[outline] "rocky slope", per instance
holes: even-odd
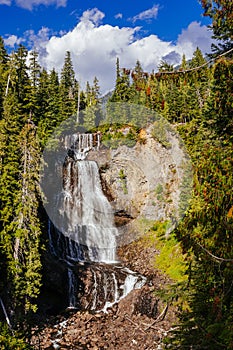
[[[158,252],[155,246],[151,245],[145,246],[145,241],[139,240],[119,249],[118,255],[124,265],[144,275],[147,279],[147,283],[140,289],[132,291],[128,296],[115,305],[106,313],[102,312],[94,313],[95,312],[67,310],[59,315],[50,317],[43,321],[40,326],[35,327],[31,343],[34,349],[61,349],[84,350],[88,349],[97,350],[108,349],[117,350],[140,349],[151,350],[162,349],[163,340],[173,328],[176,321],[175,310],[169,305],[161,301],[157,294],[169,282],[166,277],[159,273],[154,266],[155,257]]]

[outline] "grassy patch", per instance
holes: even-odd
[[[168,239],[163,239],[158,241],[158,247],[160,254],[156,256],[155,263],[156,267],[158,267],[161,271],[167,275],[173,280],[178,282],[182,282],[187,280],[187,275],[185,274],[186,270],[186,266],[180,245],[177,241],[174,235],[171,234]]]
[[[185,256],[182,252],[181,247],[176,238],[172,232],[166,239],[166,232],[170,224],[167,220],[166,222],[155,222],[146,235],[144,239],[154,245],[159,252],[155,257],[155,267],[174,281],[179,283],[187,281],[186,268]]]

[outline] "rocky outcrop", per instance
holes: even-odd
[[[175,226],[184,213],[185,202],[181,204],[181,196],[185,186],[190,182],[191,178],[187,171],[190,167],[190,161],[180,140],[175,131],[167,131],[169,143],[169,147],[165,147],[151,136],[151,126],[144,130],[143,142],[138,141],[133,148],[122,145],[115,149],[105,147],[101,146],[99,152],[91,151],[88,156],[88,159],[94,159],[98,164],[102,180],[103,190],[111,203],[115,216],[115,220],[120,234],[118,240],[119,245],[124,245],[137,238],[144,232],[146,223],[151,225],[155,221],[168,221],[168,233]]]
[[[119,264],[86,263],[80,266],[77,264],[73,269],[76,276],[79,281],[81,287],[77,294],[78,305],[80,310],[88,310],[92,312],[97,312],[101,311],[107,312],[110,308],[114,307],[117,302],[127,296],[132,289],[140,289],[145,284],[146,280],[143,276],[130,270]]]

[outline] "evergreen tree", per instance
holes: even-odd
[[[100,89],[98,79],[95,77],[93,81],[93,86],[91,87],[89,83],[90,82],[87,82],[85,95],[85,102],[86,107],[83,113],[84,125],[87,130],[89,130],[93,128],[99,124],[102,118],[101,112],[100,99],[99,100],[100,94]]]
[[[182,70],[186,70],[188,66],[185,55],[183,54],[182,58],[181,67]]]
[[[121,102],[126,102],[130,100],[132,96],[132,89],[130,83],[130,70],[124,68],[120,70],[119,63],[119,59],[117,59],[116,68],[116,77],[115,88],[113,94],[110,99],[110,102],[118,102],[123,101]]]
[[[212,24],[210,26],[213,32],[213,38],[217,40],[218,44],[212,45],[214,52],[214,57],[218,54],[233,48],[233,15],[232,17],[233,9],[233,5],[232,1],[226,0],[201,0],[201,3],[204,10],[204,16],[208,16],[212,20]]]
[[[4,42],[1,36],[0,37],[0,119],[2,118],[3,108],[3,97],[5,93],[8,79],[9,74],[8,67],[7,62],[8,64],[8,57],[7,52],[4,45]]]
[[[208,99],[208,108],[202,110],[202,123],[196,121],[191,126],[186,125],[179,128],[192,159],[194,174],[194,183],[193,196],[190,207],[184,219],[180,224],[176,234],[182,243],[184,251],[189,255],[189,284],[184,293],[188,293],[189,309],[181,313],[180,318],[182,322],[176,337],[171,342],[170,347],[209,349],[217,350],[222,349],[232,349],[233,335],[232,329],[233,315],[232,281],[233,277],[231,267],[233,254],[231,233],[233,229],[232,210],[233,192],[232,194],[233,178],[231,169],[233,165],[232,138],[231,94],[232,90],[232,60],[222,58],[213,66],[213,78],[210,95]],[[208,70],[206,75],[203,82],[208,75]]]
[[[202,52],[198,47],[193,54],[193,56],[190,62],[190,68],[197,68],[199,69],[193,71],[190,76],[191,78],[192,85],[195,89],[198,101],[197,102],[200,108],[204,107],[205,102],[209,94],[210,90],[211,71],[210,69],[206,64],[206,60],[203,56]]]
[[[162,80],[160,83],[153,74],[151,74],[148,80],[148,84],[146,88],[146,94],[148,98],[149,102],[148,103],[148,107],[152,109],[158,111],[156,112],[161,113],[164,108],[165,99],[166,87]]]
[[[207,111],[205,115],[206,119],[213,129],[217,131],[218,135],[222,138],[232,142],[233,138],[233,120],[232,116],[233,106],[233,97],[232,93],[233,89],[233,60],[229,60],[225,58],[220,58],[214,66],[212,88],[210,97],[208,101],[208,106]]]
[[[38,94],[38,99],[40,107],[40,113],[41,115],[38,129],[38,133],[42,146],[44,146],[48,138],[59,124],[64,120],[64,116],[61,110],[60,87],[58,74],[54,69],[48,74],[46,70],[42,70],[39,81]]]
[[[77,109],[76,100],[76,95],[77,91],[76,86],[75,72],[74,71],[70,52],[68,51],[67,51],[65,56],[64,63],[61,73],[60,88],[60,113],[63,117],[63,120],[68,118],[76,113]]]
[[[143,71],[141,64],[139,60],[137,60],[136,63],[136,65],[131,74],[133,80],[132,87],[132,95],[130,99],[133,102],[137,104],[141,104],[146,105],[147,99],[146,84],[147,86],[147,79]]]
[[[3,107],[3,118],[0,123],[1,131],[0,154],[1,154],[0,185],[0,195],[1,199],[0,216],[0,241],[1,251],[5,261],[5,267],[7,271],[1,271],[1,276],[5,276],[4,285],[10,296],[13,289],[14,280],[12,278],[10,265],[13,264],[13,257],[14,237],[12,233],[12,227],[15,217],[15,205],[16,199],[20,190],[19,179],[20,148],[18,143],[20,131],[24,122],[25,122],[24,117],[20,112],[20,107],[19,98],[16,89],[16,84],[17,76],[15,76],[16,71],[12,69],[8,92],[4,98]]]
[[[29,77],[28,73],[28,69],[26,61],[28,52],[26,48],[22,45],[20,45],[16,52],[13,56],[13,64],[15,64],[17,77],[16,86],[16,91],[18,96],[19,104],[21,105],[22,113],[24,112],[26,115],[30,114],[30,92],[31,86]]]
[[[1,275],[5,277],[4,284],[11,302],[11,306],[15,311],[19,309],[26,313],[31,307],[32,303],[30,299],[35,297],[38,292],[37,286],[40,281],[36,259],[40,259],[38,255],[35,257],[33,252],[37,243],[33,246],[37,235],[38,227],[38,220],[36,216],[37,207],[34,199],[36,195],[34,188],[36,185],[35,179],[34,162],[38,162],[38,153],[33,155],[31,142],[36,142],[35,134],[31,136],[29,148],[25,148],[26,141],[24,139],[25,123],[29,129],[35,126],[29,119],[29,113],[28,102],[30,98],[30,82],[27,74],[26,57],[26,52],[22,46],[16,53],[11,55],[10,68],[10,77],[7,92],[4,97],[3,106],[3,118],[1,121],[1,140],[0,144],[1,162],[0,193],[1,198],[0,223],[0,244],[3,257],[4,256],[6,272]],[[25,230],[26,224],[32,235],[30,238]],[[35,272],[34,277],[31,279],[34,270]]]
[[[12,251],[13,255],[10,264],[13,281],[15,303],[15,307],[21,306],[23,311],[26,313],[30,311],[36,311],[36,307],[35,300],[39,293],[41,284],[41,269],[40,252],[42,248],[40,240],[41,233],[40,222],[38,216],[38,195],[39,191],[38,187],[39,175],[39,143],[37,138],[35,126],[29,121],[23,128],[19,136],[19,141],[21,153],[20,162],[20,173],[19,171],[20,187],[17,197],[15,201],[15,217],[12,226],[13,244]]]
[[[167,63],[167,62],[162,60],[159,65],[159,71],[162,72],[170,72],[174,71],[174,66],[171,64]]]
[[[39,80],[41,68],[38,62],[38,54],[35,50],[30,53],[29,74],[31,83],[30,86],[31,86],[30,93],[30,100],[28,106],[30,110],[30,118],[37,124],[38,124],[40,116],[39,112],[39,108],[41,105],[38,100],[38,92]]]

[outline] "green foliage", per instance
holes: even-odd
[[[155,189],[155,193],[157,200],[162,201],[164,198],[164,190],[162,184],[159,183],[156,187]]]
[[[78,92],[78,88],[76,79],[75,78],[75,74],[71,57],[71,54],[68,50],[65,55],[64,64],[62,68],[61,75],[59,90],[60,102],[60,113],[62,116],[62,120],[66,119],[70,117],[76,113],[77,109],[76,96]]]
[[[228,0],[201,0],[201,3],[204,10],[204,16],[208,16],[212,21],[210,27],[213,32],[213,38],[217,40],[218,44],[214,44],[213,47],[215,55],[224,51],[231,49],[233,46],[232,38],[233,40],[233,20],[232,13],[233,9],[232,2]]]
[[[115,88],[113,94],[110,99],[110,102],[117,102],[122,101],[127,102],[131,100],[133,95],[133,93],[132,89],[130,85],[130,80],[129,73],[130,75],[130,70],[124,69],[121,70],[119,66],[119,59],[117,59],[116,66],[116,81]]]
[[[180,245],[173,234],[166,239],[160,241],[157,247],[160,251],[159,255],[156,258],[156,262],[155,264],[159,269],[173,280],[178,282],[182,282],[187,280],[187,275],[185,274],[186,270],[186,266]]]
[[[211,141],[208,134],[201,128],[200,133],[208,138],[201,147],[192,147],[192,157],[194,164],[194,195],[189,209],[184,219],[180,224],[176,233],[182,245],[184,251],[188,253],[191,249],[194,254],[192,264],[189,271],[190,282],[188,291],[190,298],[190,309],[188,313],[181,313],[182,325],[174,341],[174,348],[179,344],[184,347],[190,344],[203,349],[207,348],[216,349],[231,349],[233,334],[230,325],[232,321],[232,268],[231,270],[233,252],[232,247],[232,235],[233,221],[229,213],[233,199],[232,189],[233,185],[232,167],[233,162],[232,144],[223,145],[220,140],[212,135]],[[198,136],[196,142],[200,142]]]
[[[119,124],[114,124],[110,126],[105,124],[99,127],[98,126],[98,130],[102,132],[102,136],[101,141],[104,146],[111,148],[116,148],[122,145],[126,145],[128,147],[133,147],[136,143],[138,139],[138,135],[139,131],[138,129],[132,126]]]
[[[209,125],[218,133],[220,137],[230,139],[232,143],[233,127],[233,120],[232,116],[233,104],[233,97],[232,93],[233,87],[233,61],[225,58],[220,58],[216,63],[213,68],[213,79],[212,86],[211,95],[208,101],[208,105],[205,112],[205,115]]]
[[[123,169],[120,169],[119,173],[119,177],[122,187],[124,194],[127,194],[128,193],[127,186],[127,176],[125,174]]]
[[[175,282],[182,282],[187,281],[187,277],[186,272],[187,267],[185,261],[185,257],[182,253],[181,246],[174,234],[170,234],[167,238],[166,236],[166,232],[169,226],[169,222],[157,222],[152,226],[151,236],[152,242],[154,239],[154,243],[159,252],[159,253],[155,258],[155,267],[160,270],[168,276]]]
[[[160,143],[161,143],[162,146],[166,148],[171,148],[171,144],[169,141],[167,126],[167,123],[162,119],[159,120],[154,122],[153,124],[153,128],[151,132],[152,137]]]
[[[189,162],[184,162],[183,167],[184,175],[183,173],[182,182],[180,188],[179,205],[179,209],[178,207],[180,218],[185,213],[189,205],[191,198],[192,189],[193,183],[193,171],[192,164]]]
[[[19,334],[15,333],[13,334],[9,329],[6,324],[2,323],[0,323],[0,349],[3,350],[32,350],[32,347],[26,343],[23,337]]]

